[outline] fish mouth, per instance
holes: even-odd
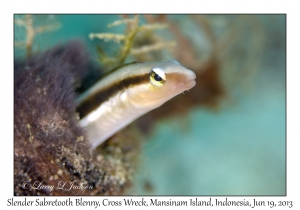
[[[191,71],[193,73],[191,74],[190,74],[188,78],[184,81],[184,84],[185,90],[188,90],[192,88],[196,85],[196,80],[195,82],[196,76],[196,74],[195,73]]]
[[[188,80],[184,82],[185,89],[188,90],[192,88],[196,85],[196,83],[195,79],[190,79],[192,80]]]

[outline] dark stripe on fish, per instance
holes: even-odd
[[[145,75],[140,75],[132,77],[125,78],[124,80],[118,81],[110,85],[99,90],[94,94],[90,96],[79,104],[77,107],[77,112],[79,113],[80,119],[84,118],[86,116],[90,113],[95,110],[104,102],[115,95],[119,92],[123,91],[127,88],[138,85],[146,83],[150,82],[149,81],[149,74],[143,74]]]

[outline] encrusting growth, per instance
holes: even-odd
[[[83,44],[77,41],[72,41],[65,45],[56,47],[38,56],[33,56],[25,61],[15,60],[14,95],[14,195],[99,195],[120,194],[128,184],[132,171],[134,155],[131,154],[130,143],[125,141],[127,150],[123,149],[122,143],[109,146],[107,151],[104,147],[101,154],[93,155],[87,143],[87,138],[82,128],[78,126],[78,116],[75,111],[75,89],[74,84],[79,81],[87,71],[87,54]],[[71,187],[72,183],[76,183],[71,190],[59,189],[63,182],[66,188]],[[40,184],[45,188],[36,188]]]

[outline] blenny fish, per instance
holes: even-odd
[[[116,69],[101,79],[89,89],[78,97],[76,101],[77,107],[77,111],[81,117],[79,124],[86,130],[90,145],[95,148],[118,131],[126,126],[136,119],[150,111],[160,106],[175,96],[194,87],[196,83],[196,76],[194,72],[180,65],[180,63],[174,60],[164,61],[140,63],[133,63],[127,64]]]

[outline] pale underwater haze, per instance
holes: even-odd
[[[232,15],[206,15],[207,22],[222,43],[227,43],[226,49],[220,47],[217,51],[217,60],[220,60],[221,82],[224,87],[226,94],[219,102],[218,107],[194,106],[183,116],[171,116],[156,121],[150,133],[144,137],[142,148],[131,188],[125,194],[132,195],[286,195],[286,15],[250,15],[246,16]],[[111,32],[120,33],[124,30],[124,26],[107,28],[107,24],[121,17],[117,15],[54,15],[55,22],[61,23],[61,28],[49,34],[45,33],[43,37],[36,36],[36,42],[39,48],[48,48],[56,43],[63,42],[73,38],[80,38],[84,40],[91,53],[96,53],[95,43],[100,41],[91,41],[87,35],[92,32]],[[194,40],[193,50],[202,63],[212,55],[210,45],[205,34],[204,27],[196,28],[191,22],[191,17],[187,15],[172,15],[168,17],[176,23],[187,39]],[[222,32],[226,35],[227,31],[236,30],[230,40],[223,39]],[[115,52],[114,47],[103,41],[104,49],[110,52]],[[161,59],[176,59],[164,52],[159,55]],[[260,26],[256,31],[246,27],[256,24]],[[195,88],[184,93],[188,97]],[[160,32],[162,37],[170,38],[164,32]],[[196,71],[186,63],[182,64],[188,68]],[[246,67],[249,69],[243,72],[238,70]],[[16,56],[25,52],[16,51]],[[14,36],[18,39],[18,28]],[[185,101],[181,101],[181,106],[185,106]],[[253,17],[257,22],[251,23]],[[232,60],[226,60],[226,56]],[[201,87],[198,82],[196,86]]]
[[[286,68],[285,15],[274,17],[260,17],[264,27],[266,39],[264,41],[265,48],[262,54],[261,61],[257,74],[246,91],[233,88],[231,90],[234,100],[223,101],[221,107],[214,111],[203,108],[193,108],[185,119],[175,117],[156,124],[154,131],[144,145],[139,167],[136,178],[136,183],[131,191],[132,194],[143,195],[286,195]]]
[[[155,194],[160,195],[284,195],[286,191],[286,134],[285,125],[286,121],[285,114],[285,85],[282,78],[276,78],[271,71],[265,74],[261,74],[261,79],[251,93],[241,96],[236,104],[214,112],[203,109],[193,109],[186,118],[187,124],[182,133],[181,121],[173,119],[158,123],[154,132],[144,146],[140,166],[136,180],[135,188],[131,193],[149,195]],[[152,184],[152,191],[147,191],[144,186],[144,182]]]

